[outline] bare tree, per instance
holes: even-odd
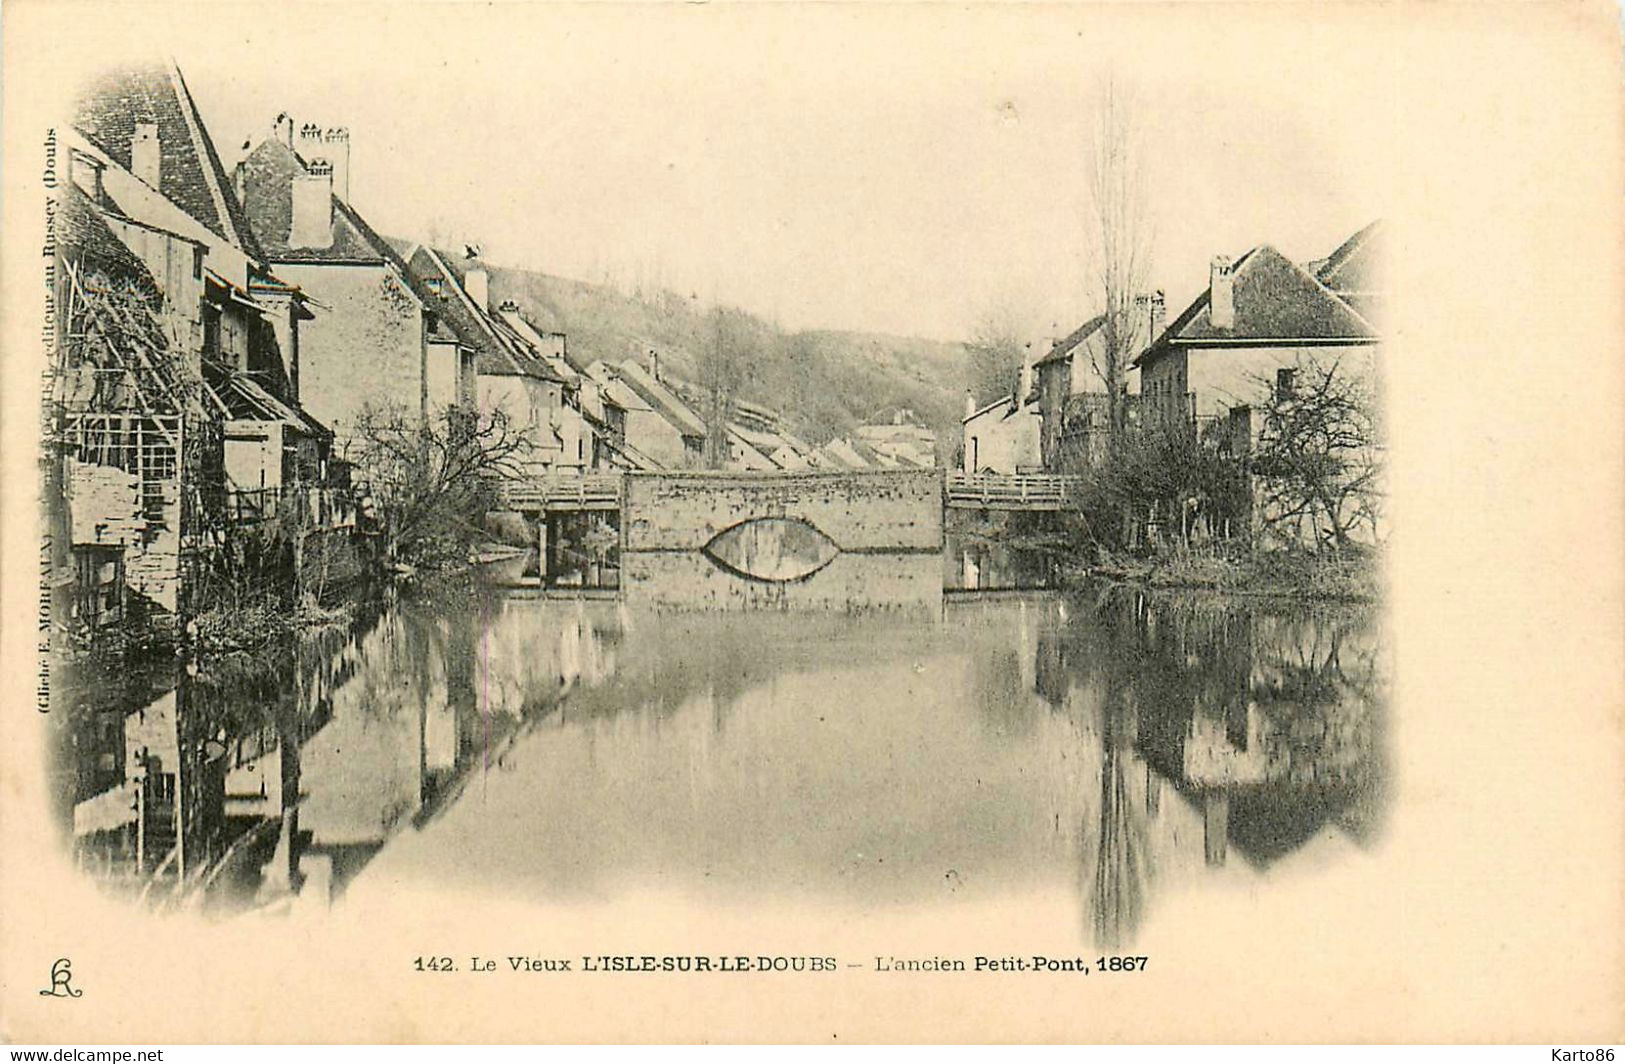
[[[1363,531],[1375,541],[1383,501],[1380,429],[1372,386],[1365,375],[1335,358],[1303,355],[1292,366],[1281,369],[1274,380],[1259,379],[1261,421],[1250,467],[1259,483],[1259,520],[1265,528],[1293,541],[1310,543],[1317,549],[1343,550]]]
[[[1099,371],[1107,392],[1108,452],[1115,454],[1121,447],[1126,424],[1125,378],[1136,334],[1134,316],[1137,295],[1143,287],[1149,267],[1150,232],[1136,103],[1131,93],[1111,77],[1102,82],[1089,131],[1087,161],[1089,205],[1086,228],[1088,266],[1104,316]]]
[[[501,408],[480,414],[453,407],[429,423],[399,407],[368,407],[359,414],[349,455],[386,531],[389,548],[401,557],[428,562],[444,551],[458,552],[478,535],[478,521],[494,502],[494,481],[517,478],[529,443]]]
[[[968,385],[978,405],[987,403],[1013,392],[1019,369],[1025,354],[1021,328],[1015,314],[1000,306],[990,306],[979,316],[968,344]]]
[[[734,419],[734,408],[740,390],[754,375],[754,366],[742,313],[723,307],[715,307],[708,316],[706,341],[697,360],[703,419],[706,427],[704,458],[708,468],[719,469],[725,465],[728,455],[727,427]]]

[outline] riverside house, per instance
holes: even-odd
[[[1380,227],[1374,223],[1346,242],[1329,258],[1305,267],[1264,243],[1235,258],[1220,255],[1211,260],[1210,284],[1133,363],[1140,373],[1141,400],[1147,423],[1200,430],[1256,402],[1272,387],[1287,387],[1300,359],[1328,355],[1361,374],[1373,374],[1380,337],[1376,326],[1358,308],[1376,308],[1374,272],[1380,253]],[[1343,286],[1348,298],[1331,286]]]
[[[429,421],[452,406],[474,406],[476,349],[442,324],[428,294],[420,287],[400,253],[372,228],[350,201],[348,131],[306,123],[296,131],[292,119],[282,114],[266,137],[234,169],[234,184],[255,237],[278,272],[320,304],[322,311],[300,334],[301,391],[312,413],[334,428],[341,453],[363,409],[401,411]]]
[[[1206,443],[1245,462],[1251,474],[1250,520],[1256,533],[1265,530],[1288,541],[1311,541],[1327,531],[1299,506],[1283,509],[1276,502],[1283,484],[1253,462],[1266,427],[1266,410],[1295,410],[1306,392],[1299,377],[1306,372],[1323,381],[1340,379],[1350,385],[1349,397],[1370,396],[1376,386],[1381,336],[1375,320],[1381,309],[1382,227],[1374,222],[1350,237],[1326,258],[1303,266],[1268,245],[1257,246],[1236,259],[1216,257],[1210,266],[1210,285],[1138,359],[1144,422],[1165,431],[1190,432]],[[1347,443],[1336,444],[1339,458],[1365,486],[1345,517],[1338,516],[1339,537],[1381,540],[1380,506],[1366,506],[1360,500],[1381,498],[1382,442],[1374,424],[1356,422]]]
[[[969,475],[984,473],[1012,474],[1037,472],[1042,466],[1041,437],[1042,419],[1038,396],[1034,388],[1034,365],[1030,355],[1020,367],[1014,392],[976,409],[971,393],[966,392],[966,411],[963,419],[962,471]]]
[[[300,330],[315,314],[303,291],[273,273],[237,200],[179,69],[171,63],[112,70],[85,86],[65,137],[70,181],[64,191],[68,222],[56,250],[57,361],[50,390],[58,419],[58,444],[47,480],[55,567],[74,588],[66,607],[72,619],[97,626],[133,607],[160,622],[188,611],[202,576],[240,527],[277,521],[286,510],[306,526],[337,527],[347,519],[329,487],[331,432],[300,407]]]
[[[475,353],[477,410],[487,412],[502,409],[530,445],[522,460],[528,475],[568,472],[579,473],[591,467],[593,448],[588,427],[580,416],[579,391],[542,354],[491,310],[489,271],[472,246],[461,255],[419,244],[405,255],[410,271],[440,321]]]
[[[1041,463],[1046,470],[1060,472],[1097,466],[1106,457],[1109,420],[1105,374],[1105,315],[1097,315],[1060,340],[1049,344],[1034,364],[1041,420]],[[1141,294],[1135,299],[1129,350],[1138,356],[1162,333],[1165,317],[1165,299],[1162,291]],[[1136,398],[1135,382],[1125,365],[1122,384],[1127,416],[1131,418]]]

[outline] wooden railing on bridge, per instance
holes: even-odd
[[[504,482],[501,487],[501,495],[507,508],[520,511],[531,510],[566,511],[593,510],[612,510],[620,507],[621,475],[617,473],[558,473],[517,481]]]
[[[1059,510],[1064,506],[1070,486],[1078,478],[1054,474],[978,474],[950,473],[947,479],[945,502],[950,507],[1021,510]]]

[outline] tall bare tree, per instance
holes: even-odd
[[[1131,91],[1110,76],[1101,82],[1088,133],[1087,149],[1088,211],[1086,218],[1087,266],[1104,316],[1100,373],[1107,392],[1108,452],[1115,454],[1121,449],[1126,425],[1125,383],[1128,364],[1134,355],[1136,298],[1148,276],[1151,239],[1137,103]]]
[[[968,385],[978,406],[1012,393],[1016,385],[1017,375],[1025,354],[1021,327],[1014,313],[1000,306],[989,306],[978,318],[968,344]]]
[[[708,315],[706,340],[697,357],[702,416],[706,427],[704,457],[707,467],[718,470],[725,465],[728,457],[727,427],[734,419],[735,404],[741,388],[754,377],[754,360],[742,312],[718,306]]]

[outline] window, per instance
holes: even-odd
[[[204,333],[203,350],[205,355],[214,358],[218,358],[221,351],[221,316],[218,307],[206,306],[203,312],[203,327]]]
[[[1276,394],[1278,399],[1286,399],[1294,395],[1296,368],[1278,368],[1276,376]]]

